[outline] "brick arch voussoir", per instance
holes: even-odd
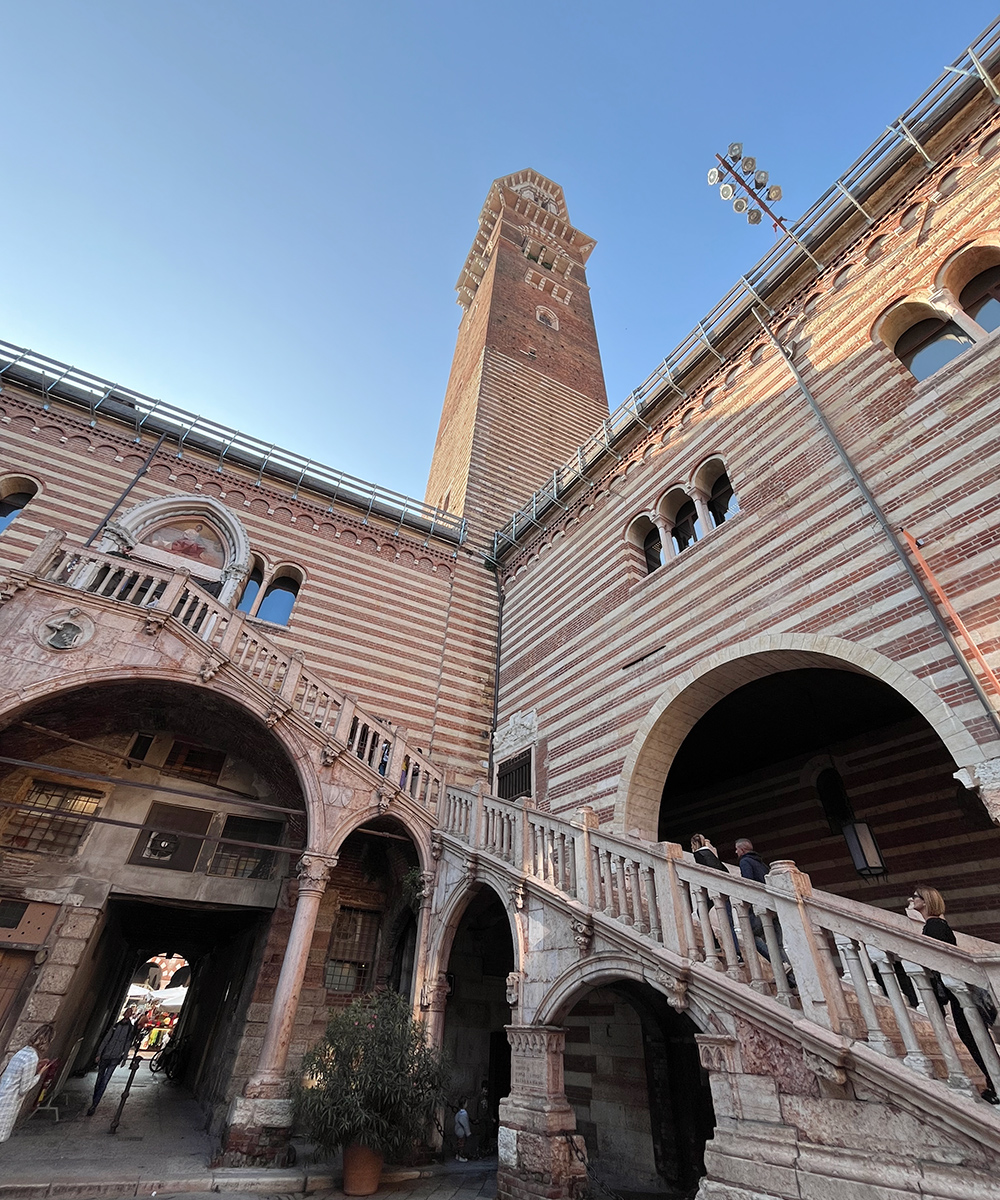
[[[616,795],[613,829],[619,832],[638,830],[640,836],[655,841],[663,786],[673,759],[690,730],[715,704],[737,688],[769,674],[806,667],[822,667],[854,671],[882,681],[901,694],[932,727],[959,768],[979,762],[983,753],[970,732],[936,691],[898,663],[876,651],[844,639],[828,636],[791,633],[761,635],[735,644],[705,658],[670,683],[639,726],[625,760]]]
[[[191,689],[193,695],[198,692],[219,694],[265,725],[268,708],[249,692],[229,684],[224,674],[215,675],[208,683],[189,677],[179,677],[177,670],[149,667],[132,667],[126,672],[110,667],[105,669],[89,668],[74,672],[65,672],[56,679],[39,680],[18,690],[15,695],[0,699],[0,729],[5,728],[19,717],[42,702],[85,687],[107,683],[134,683],[139,687],[145,682],[180,683]],[[290,723],[278,722],[269,730],[289,759],[298,779],[304,800],[307,825],[306,847],[311,850],[317,849],[317,831],[323,829],[324,805],[320,782],[309,747]]]

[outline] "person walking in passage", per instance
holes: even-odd
[[[947,1012],[949,1005],[956,1031],[985,1078],[987,1086],[981,1093],[983,1099],[992,1104],[1000,1104],[1000,1098],[996,1090],[997,1081],[991,1078],[980,1050],[958,999],[945,985],[938,972],[929,972],[930,981],[942,1012]],[[945,902],[940,892],[932,887],[922,885],[914,887],[906,909],[906,914],[910,919],[923,922],[922,933],[926,936],[954,945],[958,944],[955,933],[944,918]]]
[[[117,1022],[107,1031],[98,1047],[97,1053],[98,1069],[91,1106],[87,1111],[88,1116],[93,1115],[105,1091],[116,1068],[124,1063],[129,1052],[136,1042],[141,1033],[133,1022],[131,1011],[127,1010]]]
[[[466,1107],[466,1100],[463,1096],[460,1100],[459,1107],[455,1114],[454,1129],[457,1146],[456,1160],[460,1162],[468,1161],[465,1153],[466,1139],[471,1136],[471,1126],[469,1116]]]
[[[47,1051],[54,1034],[54,1026],[48,1022],[38,1029],[24,1048],[14,1054],[0,1078],[0,1142],[8,1141],[26,1095],[34,1088],[49,1065],[49,1060],[39,1057]]]

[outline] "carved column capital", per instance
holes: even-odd
[[[421,989],[420,1003],[422,1008],[435,1012],[443,1012],[451,989],[446,973],[440,972],[435,980],[426,980]]]
[[[574,939],[582,957],[590,953],[594,937],[594,927],[592,921],[588,918],[574,918],[571,923]]]
[[[324,892],[330,876],[338,861],[338,857],[306,852],[301,857],[296,867],[298,878],[298,889],[300,894],[312,891],[320,894]]]

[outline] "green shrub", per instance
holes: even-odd
[[[447,1088],[447,1070],[441,1052],[426,1045],[423,1026],[413,1020],[408,1003],[396,992],[384,991],[359,998],[330,1019],[323,1039],[304,1057],[301,1082],[296,1091],[296,1115],[301,1127],[320,1150],[330,1153],[355,1141],[390,1158],[403,1154],[421,1139]]]

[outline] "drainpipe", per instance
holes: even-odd
[[[499,564],[494,563],[486,568],[492,570],[497,593],[497,600],[498,604],[497,617],[495,664],[495,681],[492,720],[488,758],[488,787],[492,790],[494,771],[494,736],[497,728],[499,699],[499,680],[501,657],[502,620],[504,600],[504,595],[499,576]]]
[[[984,709],[996,733],[1000,737],[1000,715],[994,707],[964,653],[951,632],[904,549],[888,519],[833,429],[787,350],[783,347],[766,321],[755,306],[752,313],[784,361],[802,394],[881,528],[887,542],[896,556]]]
[[[145,474],[159,450],[166,436],[165,431],[160,436],[147,458],[132,480],[126,487],[85,542],[84,546],[89,547],[122,505],[134,487]]]
[[[970,649],[996,693],[1000,696],[1000,681],[987,662],[978,645],[949,599],[940,582],[923,555],[920,548],[921,544],[906,528],[900,530],[911,552],[929,581],[940,602],[965,640]]]

